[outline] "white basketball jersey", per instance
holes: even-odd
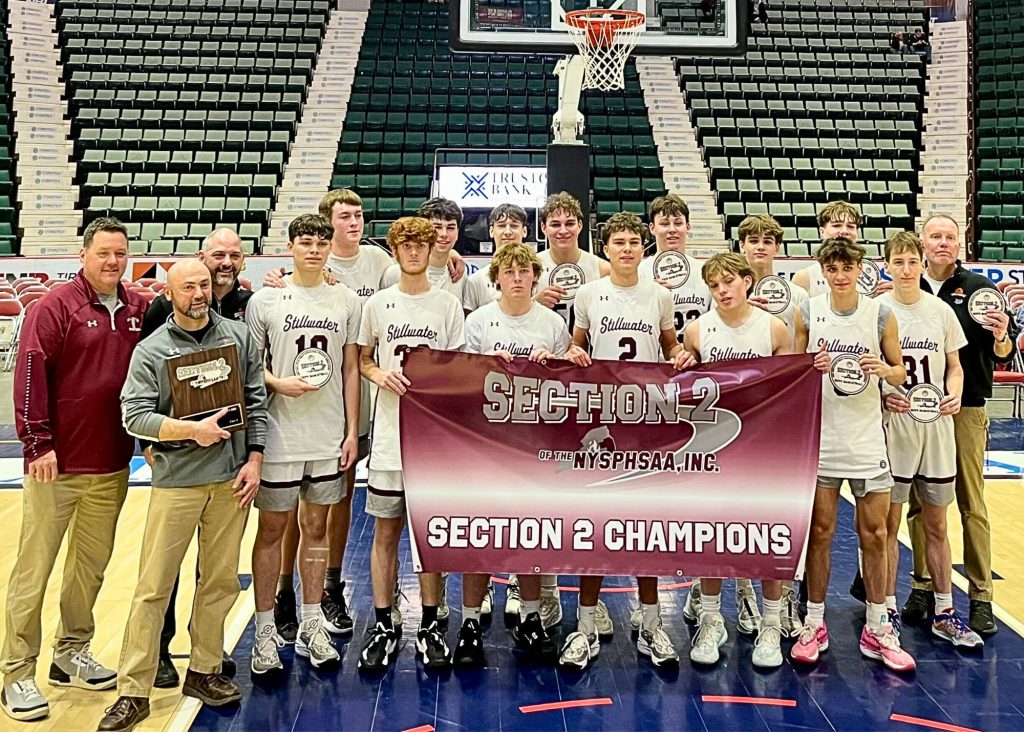
[[[570,339],[565,323],[560,316],[538,303],[534,303],[528,312],[519,316],[506,315],[497,301],[485,305],[468,315],[466,319],[466,351],[472,353],[493,354],[499,351],[506,351],[517,357],[527,357],[538,348],[543,348],[560,357],[567,351]]]
[[[438,267],[428,266],[426,274],[428,280],[434,287],[450,292],[462,302],[465,285],[467,280],[466,276],[461,277],[458,282],[453,282],[448,267]],[[401,275],[401,268],[396,262],[386,270],[382,281],[382,288],[391,287],[399,282]]]
[[[451,293],[433,287],[425,293],[414,295],[405,294],[396,286],[379,291],[365,303],[358,340],[359,346],[375,346],[378,366],[384,370],[401,370],[404,354],[396,351],[401,346],[425,346],[439,350],[461,350],[465,342],[464,317],[461,303]],[[373,427],[369,468],[381,471],[396,471],[402,469],[399,435],[399,409],[400,397],[382,388],[378,391],[373,417]]]
[[[578,287],[601,278],[600,264],[601,259],[590,252],[580,249],[578,260],[574,263],[555,264],[549,250],[545,250],[537,254],[543,267],[537,289],[539,291],[553,283],[566,288],[566,294],[552,310],[563,318],[571,331],[574,324],[573,315],[573,304]]]
[[[471,312],[488,303],[496,300],[501,296],[496,284],[492,283],[489,278],[489,263],[487,263],[467,278],[463,294],[462,303],[465,310]]]
[[[771,356],[773,351],[772,343],[771,326],[774,316],[752,305],[750,315],[746,322],[737,327],[731,327],[724,322],[716,307],[698,318],[700,360],[704,363],[726,360],[746,359]]]
[[[828,283],[824,276],[823,271],[819,262],[815,261],[804,270],[808,273],[808,285],[807,294],[812,298],[821,294],[829,292]]]
[[[946,353],[957,351],[968,342],[954,311],[942,301],[933,295],[922,292],[921,300],[911,305],[900,303],[888,291],[876,299],[890,306],[897,320],[904,365],[907,370],[907,378],[903,385],[907,390],[921,383],[929,383],[945,392]]]
[[[674,315],[674,326],[680,343],[682,343],[685,326],[711,309],[713,300],[710,291],[702,278],[701,272],[704,262],[688,255],[684,255],[690,266],[690,274],[686,283],[674,289],[668,290],[672,296]],[[639,266],[639,275],[641,279],[655,281],[653,265],[655,255],[643,259]]]
[[[263,355],[265,367],[278,379],[299,375],[320,389],[295,398],[272,393],[269,398],[265,459],[269,462],[298,462],[339,458],[346,425],[342,368],[345,345],[357,343],[362,303],[349,288],[322,284],[309,288],[298,286],[288,277],[284,288],[263,287],[253,295],[246,308],[246,319],[253,337]],[[311,435],[310,425],[317,425],[316,435]]]
[[[859,368],[845,359],[846,363],[835,361],[844,356],[857,358],[867,352],[881,357],[879,326],[879,301],[860,296],[856,310],[851,315],[841,316],[832,311],[830,295],[826,293],[809,299],[809,332],[808,353],[816,353],[824,342],[833,360],[833,374],[822,374],[822,412],[820,436],[819,475],[831,477],[867,479],[883,474],[889,468],[882,424],[878,376],[866,376],[858,393],[844,394],[834,384],[842,382],[841,368]]]
[[[577,293],[574,304],[575,326],[587,330],[593,359],[614,360],[633,360],[645,362],[662,362],[661,331],[674,329],[674,321],[672,297],[667,289],[650,280],[641,279],[636,286],[625,288],[614,285],[609,277],[584,284]]]
[[[383,282],[385,273],[392,264],[392,258],[380,247],[370,244],[364,244],[359,246],[359,252],[355,257],[343,258],[332,253],[328,256],[327,267],[342,283],[355,293],[362,303],[379,290],[386,286]],[[371,415],[371,406],[375,396],[376,387],[368,380],[362,378],[360,398],[360,437],[369,434]]]

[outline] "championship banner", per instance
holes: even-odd
[[[416,571],[495,572],[645,576],[704,576],[791,579],[801,574],[814,494],[818,454],[822,378],[807,354],[712,363],[680,374],[666,364],[600,361],[585,369],[561,360],[542,365],[518,358],[509,365],[494,357],[417,348],[406,354],[403,371],[412,384],[401,400],[400,423],[405,488]]]

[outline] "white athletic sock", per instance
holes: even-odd
[[[706,615],[710,613],[713,614],[721,614],[721,594],[709,595],[702,592],[700,599],[702,614]]]
[[[525,621],[528,616],[532,613],[540,613],[540,599],[536,600],[522,600],[521,603],[519,615],[520,615],[520,620]]]
[[[935,613],[938,614],[947,613],[952,611],[954,606],[953,605],[952,593],[944,593],[934,592]]]
[[[807,614],[805,620],[807,624],[816,628],[821,627],[824,623],[825,602],[817,603],[808,601],[807,606]]]
[[[307,625],[321,616],[321,607],[320,603],[308,604],[303,603],[301,606],[300,615],[300,625]]]
[[[595,618],[596,614],[597,606],[585,606],[579,605],[579,612],[578,630],[589,637],[596,634]]]
[[[652,604],[647,604],[641,603],[642,619],[642,625],[643,629],[653,632],[657,625],[660,618],[660,601]]]
[[[276,628],[274,620],[274,610],[256,611],[255,616],[256,617],[255,624],[256,630],[258,635],[267,635],[275,632]]]
[[[897,608],[897,600],[896,595],[887,595],[885,599],[885,605],[887,609],[896,610]]]
[[[557,575],[541,575],[541,585],[542,593],[547,592],[550,596],[557,588]]]
[[[479,623],[481,618],[482,612],[481,606],[469,607],[462,605],[462,615],[463,621],[473,619]]]
[[[866,604],[866,620],[869,631],[877,635],[880,633],[882,625],[888,623],[888,611],[884,604],[869,603]]]
[[[765,597],[763,600],[763,622],[769,625],[781,625],[781,612],[782,600],[771,600]]]

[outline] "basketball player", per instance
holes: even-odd
[[[341,660],[324,626],[321,604],[328,550],[327,525],[329,507],[340,501],[344,493],[343,474],[354,467],[358,449],[359,390],[357,335],[362,311],[358,298],[349,288],[328,286],[322,276],[333,232],[330,221],[319,215],[302,215],[289,224],[289,248],[293,257],[293,273],[286,278],[286,288],[261,288],[250,301],[246,318],[264,363],[269,401],[267,443],[259,493],[255,502],[261,516],[251,558],[257,622],[250,666],[255,675],[283,669],[278,653],[273,611],[283,536],[292,512],[298,510],[300,529],[298,560],[302,590],[301,621],[295,642],[296,652],[318,667]],[[311,424],[318,425],[317,439],[311,441],[308,430]]]
[[[835,530],[840,488],[845,479],[856,499],[856,524],[863,556],[863,572],[867,595],[867,622],[860,637],[860,650],[867,657],[880,660],[891,669],[904,672],[916,668],[913,658],[902,648],[888,617],[884,601],[887,572],[886,523],[893,483],[886,453],[878,385],[881,378],[895,388],[906,380],[896,319],[888,305],[860,295],[855,287],[865,253],[861,246],[844,238],[828,239],[816,253],[830,291],[812,298],[799,312],[797,322],[797,346],[799,351],[816,352],[824,345],[832,359],[830,372],[823,377],[819,465],[807,556],[808,610],[803,629],[790,654],[795,663],[816,663],[821,652],[828,649],[829,641],[824,618],[824,602],[829,582],[831,545]]]
[[[610,267],[606,260],[579,248],[579,237],[584,225],[582,210],[579,201],[565,191],[549,196],[538,214],[542,231],[547,239],[548,248],[538,254],[542,267],[536,300],[546,307],[551,308],[567,322],[570,331],[573,325],[573,302],[579,286],[608,275]],[[542,575],[541,610],[540,615],[545,628],[558,626],[563,618],[556,575]],[[597,616],[598,635],[603,638],[612,636],[614,627],[604,602],[599,600]]]
[[[835,238],[842,238],[854,243],[859,240],[859,228],[864,221],[857,207],[845,201],[834,201],[823,207],[818,214],[819,233],[823,241]],[[793,283],[804,289],[812,297],[828,292],[829,288],[820,264],[816,261],[794,274]]]
[[[438,197],[427,200],[419,208],[415,214],[430,221],[438,235],[437,243],[431,251],[431,258],[427,273],[428,279],[433,286],[450,291],[462,301],[466,281],[464,277],[453,280],[451,264],[454,247],[458,240],[463,215],[457,203],[448,199]],[[385,272],[382,283],[384,287],[392,286],[399,281],[401,271],[399,265],[395,262]]]
[[[387,241],[402,270],[399,283],[372,296],[365,303],[358,341],[360,348],[360,372],[378,387],[370,458],[366,512],[375,518],[371,570],[376,620],[359,657],[358,668],[363,673],[387,671],[395,657],[400,626],[396,628],[391,614],[397,577],[398,547],[406,515],[399,433],[399,403],[410,382],[401,372],[404,347],[425,345],[440,350],[460,350],[464,344],[464,318],[460,301],[451,293],[432,286],[426,276],[431,250],[438,236],[430,222],[420,217],[402,217],[391,226]],[[444,669],[451,665],[451,653],[437,620],[441,586],[440,574],[419,574],[422,614],[416,645],[417,656],[428,669]]]
[[[502,292],[499,300],[483,305],[466,318],[466,352],[495,355],[510,363],[516,358],[527,358],[532,361],[554,358],[568,350],[569,335],[564,321],[560,316],[534,301],[533,294],[542,271],[541,261],[531,248],[519,243],[501,248],[493,257],[488,269],[489,276]],[[519,580],[520,597],[519,618],[513,630],[513,638],[517,647],[533,660],[554,661],[558,648],[544,625],[540,575],[524,575]],[[488,574],[463,574],[463,621],[454,655],[454,665],[466,668],[479,668],[485,665],[480,622],[483,602],[489,582]]]
[[[723,360],[765,357],[792,353],[793,344],[786,326],[782,320],[752,305],[748,300],[748,292],[753,288],[754,272],[742,254],[722,253],[712,257],[703,264],[701,274],[715,301],[715,307],[686,326],[684,346],[699,364]],[[700,624],[690,652],[691,661],[698,664],[715,664],[719,658],[719,649],[728,639],[721,611],[722,578],[700,578]],[[781,641],[781,604],[782,582],[777,580],[762,580],[765,608],[753,653],[753,664],[759,667],[777,667],[782,664]]]
[[[678,338],[681,343],[686,324],[711,309],[712,297],[699,275],[702,262],[686,254],[686,240],[691,230],[688,207],[680,197],[673,193],[657,198],[652,202],[650,230],[655,238],[656,247],[655,254],[643,260],[640,266],[640,277],[644,279],[654,279],[671,291],[674,304],[674,322]],[[679,252],[686,260],[686,275],[666,280],[659,256],[670,251]]]
[[[592,359],[651,362],[671,361],[676,369],[688,368],[696,362],[677,340],[672,297],[667,289],[638,274],[647,230],[639,216],[623,212],[611,216],[601,231],[604,253],[610,263],[610,276],[585,284],[578,290],[574,304],[575,317],[572,344],[564,357],[581,367],[589,366]],[[569,669],[583,671],[598,654],[600,647],[595,618],[602,579],[599,575],[580,577],[578,629],[567,637],[560,654],[559,665]],[[642,617],[637,646],[640,653],[651,658],[655,666],[666,667],[678,664],[678,656],[662,626],[656,576],[637,578]]]
[[[903,231],[888,239],[885,249],[886,266],[893,282],[893,290],[878,299],[891,307],[898,321],[904,363],[907,368],[906,393],[887,393],[884,405],[889,412],[886,433],[894,481],[888,520],[888,548],[889,566],[886,603],[890,620],[897,629],[900,625],[895,593],[900,550],[897,537],[904,507],[912,490],[917,494],[925,531],[927,564],[934,584],[935,612],[932,622],[932,634],[960,647],[977,648],[984,642],[954,611],[951,581],[951,555],[946,522],[947,508],[955,499],[956,457],[953,417],[960,409],[964,375],[958,352],[968,342],[953,310],[935,296],[922,291],[920,283],[924,268],[924,251],[917,234]],[[911,400],[918,385],[927,385],[916,391],[934,399],[927,416],[915,418],[911,412],[922,400]]]
[[[513,244],[523,244],[527,231],[528,218],[525,210],[515,204],[500,204],[491,211],[488,218],[490,235],[495,243],[496,251]],[[469,277],[464,290],[463,305],[468,314],[487,303],[497,300],[500,295],[495,284],[490,281],[488,268],[481,268]]]

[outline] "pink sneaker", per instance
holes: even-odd
[[[805,623],[798,637],[791,650],[791,660],[798,663],[813,664],[819,660],[820,653],[829,650],[829,641],[827,627],[824,623],[818,627]]]
[[[871,633],[865,624],[860,639],[860,651],[866,657],[882,661],[886,667],[897,672],[908,672],[916,670],[916,664],[912,656],[901,648],[899,640],[896,636],[891,625],[884,623],[878,635]]]

